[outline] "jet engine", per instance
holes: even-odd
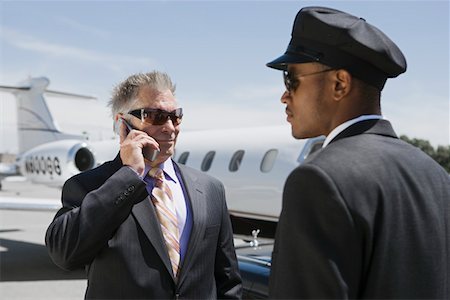
[[[61,140],[41,145],[32,149],[22,154],[18,159],[18,163],[21,173],[33,182],[44,184],[51,186],[61,187],[67,179],[79,173],[93,168],[96,162],[94,154],[85,142],[78,140]]]

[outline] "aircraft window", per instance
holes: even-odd
[[[211,166],[213,160],[216,152],[214,151],[209,151],[205,156],[202,162],[201,166],[201,170],[205,172],[209,170]]]
[[[236,172],[239,168],[243,158],[245,151],[243,150],[239,150],[235,152],[232,157],[229,166],[229,171],[234,172]]]
[[[185,165],[189,156],[190,153],[188,152],[183,152],[180,156],[178,160],[178,163]]]
[[[278,154],[278,150],[276,149],[269,149],[265,154],[263,158],[260,166],[260,170],[265,173],[266,173],[272,170]]]

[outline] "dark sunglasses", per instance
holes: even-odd
[[[182,108],[178,108],[170,112],[164,110],[158,109],[141,108],[128,112],[128,114],[132,115],[140,119],[144,122],[154,125],[162,125],[166,123],[169,117],[174,125],[180,125],[183,115]]]
[[[288,92],[292,92],[296,90],[299,86],[300,84],[300,80],[299,82],[298,78],[308,76],[314,75],[327,72],[329,71],[336,70],[333,68],[323,70],[306,74],[302,74],[298,75],[291,73],[288,71],[283,71],[283,78],[286,89]]]

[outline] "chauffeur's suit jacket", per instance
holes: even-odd
[[[86,265],[88,281],[86,298],[116,299],[156,299],[187,298],[191,299],[241,298],[241,282],[233,242],[231,225],[226,205],[223,185],[217,180],[200,172],[174,163],[181,174],[192,210],[193,224],[187,251],[177,282],[173,277],[169,258],[154,207],[149,199],[145,184],[129,167],[123,167],[119,155],[115,160],[108,162],[97,168],[75,176],[65,183],[62,193],[63,208],[59,211],[47,230],[46,244],[53,261],[62,268],[71,269]]]
[[[429,157],[414,147],[405,143],[397,138],[389,122],[382,120],[371,120],[354,124],[339,134],[330,144],[291,173],[285,184],[282,211],[277,231],[270,282],[270,298],[318,298],[415,299],[449,299],[450,273],[450,230],[449,223],[450,183],[449,174]]]

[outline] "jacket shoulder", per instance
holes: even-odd
[[[68,179],[64,184],[63,188],[63,192],[69,189],[74,186],[78,187],[83,187],[84,190],[90,191],[95,189],[99,187],[121,167],[121,164],[114,160],[112,161],[108,161],[97,167],[92,169],[75,175]]]

